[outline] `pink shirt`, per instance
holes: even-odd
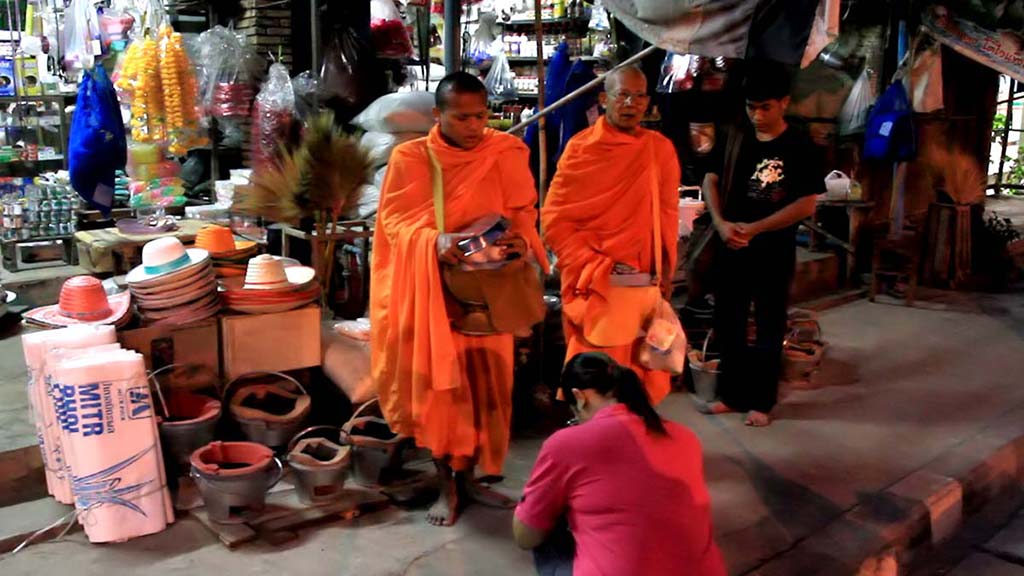
[[[543,445],[515,516],[526,525],[538,531],[551,531],[558,519],[567,514],[576,545],[574,576],[726,576],[725,567],[712,535],[710,501],[704,480],[701,445],[697,437],[685,427],[666,420],[667,438],[648,434],[641,419],[619,403],[603,409],[585,424],[556,432]]]

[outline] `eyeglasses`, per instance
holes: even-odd
[[[646,93],[631,93],[617,92],[612,96],[615,102],[619,104],[626,104],[634,102],[640,103],[648,101],[651,97]]]

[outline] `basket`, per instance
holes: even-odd
[[[688,351],[688,362],[693,380],[695,393],[698,398],[706,402],[714,402],[717,398],[717,380],[720,372],[718,368],[720,359],[708,359],[707,348],[713,334],[713,330],[709,330],[700,351],[692,348]]]

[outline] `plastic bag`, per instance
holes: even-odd
[[[839,135],[843,136],[864,131],[870,109],[876,98],[874,93],[873,84],[866,67],[861,73],[838,114]]]
[[[102,66],[98,66],[94,70],[86,72],[80,85],[70,133],[68,148],[70,177],[72,185],[76,192],[91,205],[107,216],[112,206],[116,171],[123,170],[127,161],[127,146],[124,128],[114,87]]]
[[[93,68],[96,57],[102,54],[101,32],[99,27],[98,14],[91,0],[72,0],[65,10],[65,19],[64,32],[62,39],[64,54],[63,62],[66,70],[70,72],[75,72]]]
[[[593,4],[589,25],[589,29],[593,30],[606,31],[611,29],[607,12],[603,6],[601,0],[595,0]]]
[[[428,92],[405,92],[385,95],[375,101],[351,121],[356,126],[366,131],[385,132],[389,133],[412,132],[427,133],[434,125],[433,109],[435,104],[435,95]]]
[[[518,94],[515,84],[515,77],[509,64],[508,59],[503,51],[496,55],[490,70],[484,81],[484,83],[488,91],[489,100],[496,102],[500,102],[518,99]]]
[[[296,116],[303,121],[316,111],[315,100],[319,87],[319,78],[310,71],[305,71],[296,76],[292,80],[292,85],[295,102]]]
[[[282,144],[288,141],[294,119],[295,98],[288,70],[283,64],[272,64],[268,77],[256,99],[252,129],[253,165],[257,166],[275,158]]]
[[[687,343],[685,332],[677,315],[668,301],[662,300],[653,317],[645,328],[645,337],[638,352],[638,362],[649,370],[663,371],[675,375],[681,374],[686,366]]]
[[[423,136],[423,133],[396,133],[374,132],[366,132],[360,140],[360,144],[369,157],[372,167],[377,168],[387,164],[392,152],[397,145],[410,140]]]
[[[660,77],[657,89],[658,93],[673,93],[687,91],[693,88],[696,82],[696,76],[700,69],[701,61],[699,56],[688,54],[678,54],[668,51],[662,64]]]
[[[354,31],[348,29],[332,42],[331,46],[324,59],[319,81],[318,94],[324,100],[338,99],[348,105],[353,105],[361,100],[362,91],[356,73],[359,54],[359,41]]]
[[[240,117],[248,117],[255,94],[253,86],[257,70],[263,67],[263,61],[249,45],[245,43],[243,38],[223,26],[215,26],[199,36],[198,44],[199,52],[198,61],[202,71],[202,102],[209,115],[219,118]]]
[[[865,157],[871,159],[901,161],[911,159],[917,151],[915,130],[913,124],[911,106],[903,82],[895,80],[880,98],[868,118],[866,126],[864,152]]]
[[[409,33],[393,0],[371,0],[371,30],[374,47],[379,58],[403,58],[413,56],[414,52]]]

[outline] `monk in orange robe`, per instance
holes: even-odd
[[[661,258],[660,286],[664,295],[669,296],[677,257],[679,164],[673,144],[661,134],[639,127],[649,103],[646,77],[640,69],[627,67],[614,72],[605,79],[605,90],[600,99],[607,112],[596,124],[575,136],[569,143],[560,160],[542,211],[544,239],[557,257],[555,265],[560,270],[564,325],[569,359],[582,352],[601,351],[636,371],[643,379],[652,403],[657,404],[670,392],[670,375],[665,372],[647,370],[636,361],[640,339],[625,345],[599,347],[586,340],[582,326],[570,319],[569,311],[580,304],[579,299],[601,299],[609,307],[616,307],[616,302],[606,301],[613,274],[657,273],[656,258]],[[661,253],[655,254],[655,221],[651,197],[656,194],[660,219]]]
[[[513,502],[475,482],[474,468],[487,475],[500,475],[509,445],[513,378],[513,335],[468,336],[453,330],[446,309],[441,264],[456,265],[465,257],[456,244],[460,236],[453,233],[490,214],[503,215],[512,225],[500,243],[509,252],[526,257],[532,254],[546,271],[546,255],[537,230],[536,187],[528,166],[528,149],[520,140],[488,128],[487,91],[477,77],[457,72],[440,81],[437,91],[436,125],[427,137],[402,144],[393,151],[382,189],[371,264],[371,363],[383,413],[394,432],[413,437],[418,446],[431,450],[439,472],[441,497],[426,517],[434,525],[452,525],[463,506],[471,501],[507,507]],[[443,211],[436,211],[432,183],[436,170],[431,154],[439,166],[443,184]]]

